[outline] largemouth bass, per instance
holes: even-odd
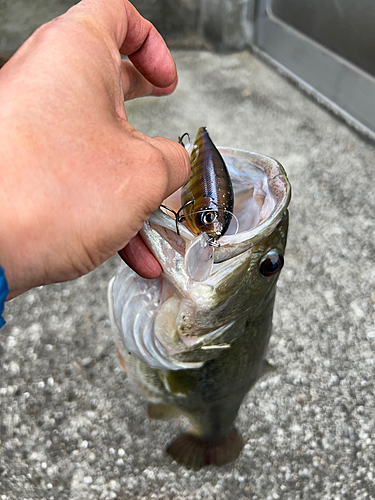
[[[282,267],[288,228],[288,207],[291,191],[284,169],[276,160],[259,154],[227,148],[219,148],[231,176],[234,193],[234,211],[237,228],[230,227],[213,250],[213,267],[206,281],[194,281],[187,272],[185,255],[193,247],[197,237],[187,228],[181,225],[178,235],[174,219],[160,210],[154,212],[142,230],[143,238],[163,268],[162,277],[152,280],[142,279],[123,263],[109,287],[110,313],[120,360],[134,386],[149,402],[148,413],[150,418],[171,418],[181,415],[188,417],[192,426],[191,432],[181,436],[168,446],[167,451],[176,460],[187,467],[196,469],[209,464],[220,465],[236,459],[244,443],[233,425],[243,398],[259,377],[269,369],[265,358],[272,327],[272,318],[277,278]],[[177,193],[164,202],[177,211],[181,195]],[[196,266],[200,266],[199,251]]]

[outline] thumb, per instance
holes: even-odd
[[[157,149],[163,156],[167,170],[168,177],[166,191],[166,197],[170,195],[186,183],[189,178],[191,170],[189,155],[185,148],[180,144],[174,141],[161,137],[156,137],[152,138],[147,138],[149,143]]]

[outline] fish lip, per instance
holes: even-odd
[[[285,215],[291,198],[291,186],[284,168],[282,164],[277,160],[269,156],[254,152],[236,148],[224,147],[217,147],[226,162],[228,157],[236,157],[242,160],[247,160],[249,165],[259,168],[264,171],[267,176],[270,191],[275,198],[276,204],[270,215],[253,229],[239,232],[234,235],[225,235],[220,238],[220,247],[215,248],[214,259],[214,263],[219,263],[239,255],[250,248],[254,246],[262,239],[270,235],[279,224]]]
[[[270,190],[276,200],[276,205],[273,211],[267,219],[259,225],[261,225],[268,222],[270,218],[281,218],[288,207],[291,197],[291,186],[284,168],[282,164],[277,160],[269,156],[254,152],[236,148],[224,147],[219,147],[218,150],[223,155],[224,159],[229,156],[241,157],[241,159],[248,159],[250,164],[264,171],[267,176]]]

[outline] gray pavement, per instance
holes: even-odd
[[[165,445],[186,428],[187,421],[158,422],[146,419],[146,402],[134,394],[118,362],[111,335],[106,302],[107,283],[118,265],[117,257],[76,282],[35,289],[6,305],[6,325],[0,332],[1,377],[0,382],[1,441],[0,446],[0,500],[47,499],[185,499],[375,499],[374,432],[375,400],[374,378],[375,356],[375,147],[301,92],[264,63],[247,52],[227,55],[196,51],[174,52],[180,77],[179,88],[172,97],[137,100],[127,106],[130,122],[145,133],[175,139],[185,131],[194,134],[198,127],[206,125],[215,144],[248,149],[275,157],[285,166],[294,190],[290,210],[290,229],[285,266],[279,282],[273,330],[268,359],[278,370],[260,381],[246,398],[236,423],[246,442],[243,452],[235,462],[220,468],[210,467],[199,472],[187,471],[164,454]]]

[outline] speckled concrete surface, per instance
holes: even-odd
[[[373,146],[304,95],[252,54],[215,55],[210,52],[175,52],[180,78],[180,86],[172,97],[129,102],[128,113],[133,124],[147,134],[174,138],[187,130],[194,134],[198,126],[207,126],[215,143],[252,150],[278,158],[285,166],[293,187],[286,263],[279,282],[272,336],[268,359],[278,370],[260,381],[247,396],[238,416],[237,426],[247,442],[238,461],[220,468],[211,467],[198,472],[186,471],[163,453],[164,446],[186,427],[186,421],[159,422],[146,419],[145,402],[133,394],[125,375],[119,366],[111,336],[106,303],[107,283],[118,265],[116,258],[76,282],[34,290],[6,305],[6,325],[0,332],[1,379],[0,384],[1,435],[0,452],[0,500],[43,499],[184,499],[375,499],[374,433],[375,401],[374,379],[375,353],[375,151]]]

